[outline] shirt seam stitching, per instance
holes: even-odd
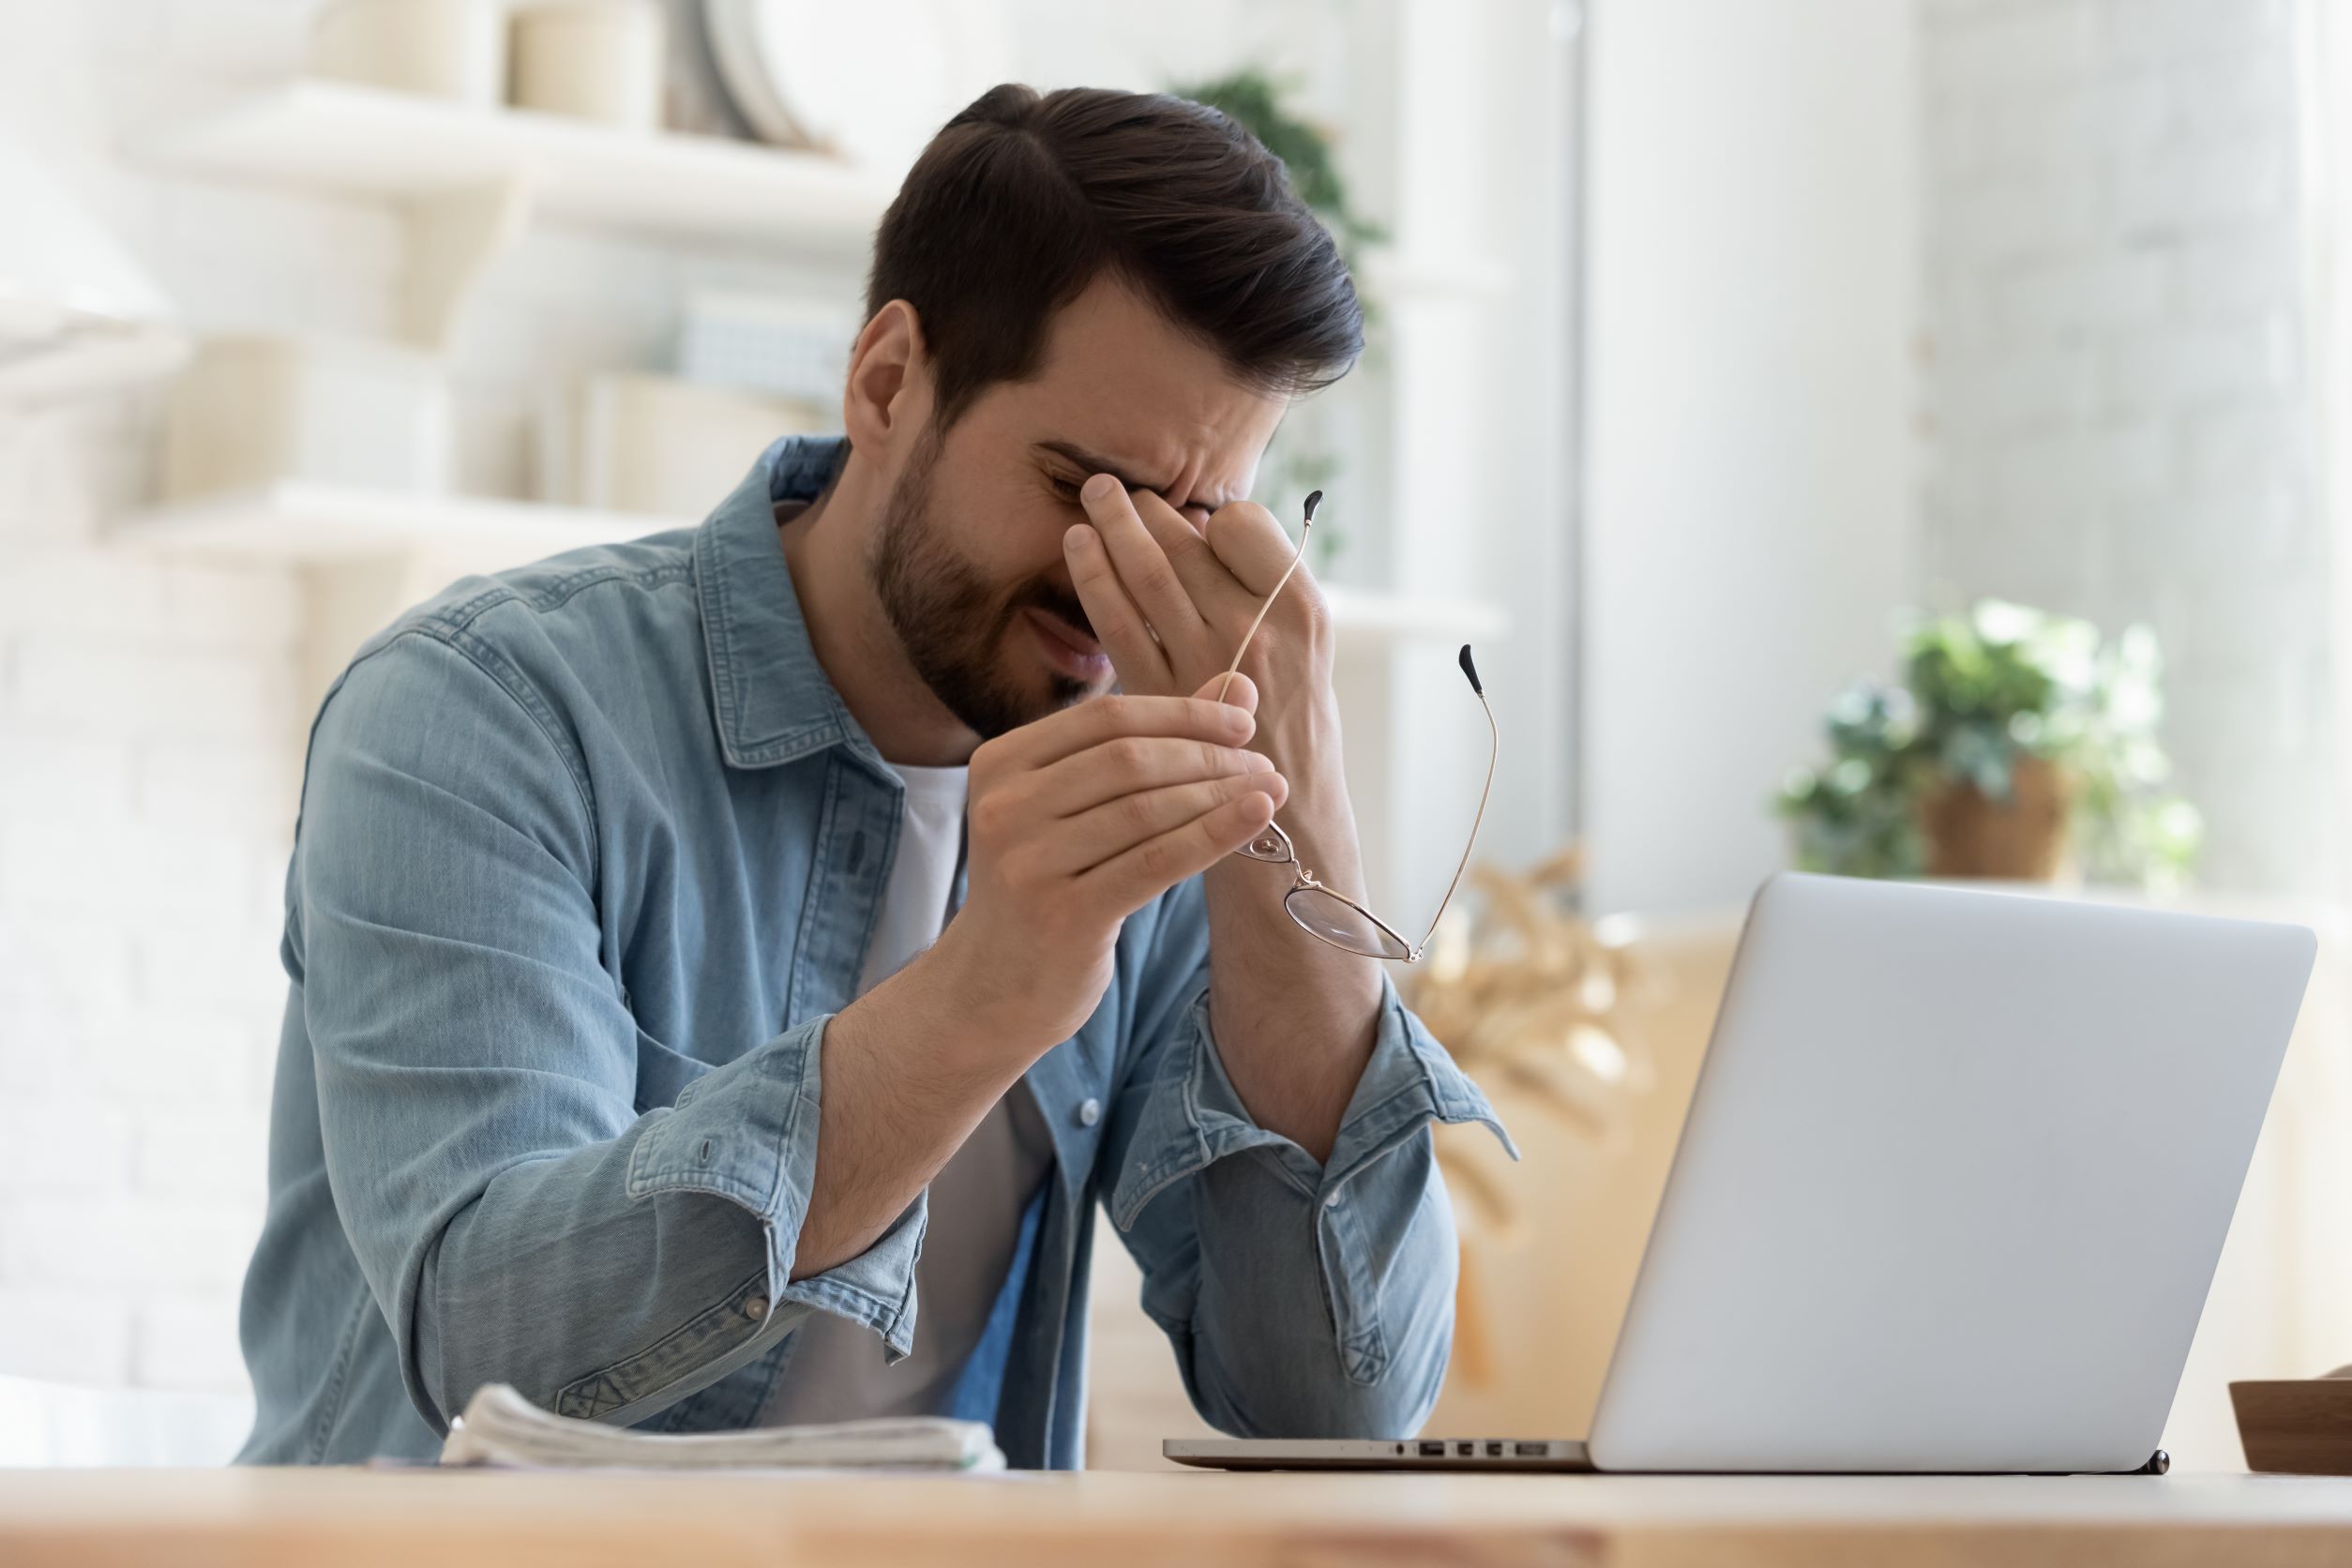
[[[650,591],[688,580],[691,563],[683,560],[633,570],[610,564],[580,567],[550,580],[538,593],[529,593],[509,581],[500,581],[461,601],[420,617],[413,629],[444,628],[453,633],[463,633],[491,611],[510,602],[539,615],[559,611],[587,589],[613,581]]]
[[[556,1391],[555,1402],[559,1409],[567,1398],[587,1385],[611,1379],[635,1365],[651,1360],[711,1314],[723,1308],[742,1317],[740,1303],[767,1282],[764,1268],[730,1289],[717,1301],[688,1316],[658,1338],[636,1352],[576,1378]],[[609,1409],[612,1409],[657,1395],[661,1390],[685,1379],[673,1376],[659,1385]],[[761,1325],[754,1325],[755,1337]]]
[[[581,827],[589,856],[588,878],[592,888],[600,873],[600,846],[595,830],[596,811],[591,785],[537,709],[510,685],[472,645],[481,641],[464,628],[452,629],[445,635],[431,624],[419,624],[401,635],[416,635],[459,656],[501,691],[539,732],[574,786],[582,813]],[[387,652],[398,641],[397,637],[376,652]]]

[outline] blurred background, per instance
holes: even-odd
[[[225,1455],[243,1424],[235,1291],[260,1214],[268,1077],[284,990],[275,954],[304,736],[323,687],[365,635],[457,576],[699,519],[777,434],[833,428],[871,228],[917,147],[994,81],[1185,90],[1238,114],[1281,154],[1352,256],[1372,319],[1364,363],[1284,426],[1259,486],[1280,517],[1321,486],[1315,565],[1335,601],[1349,760],[1378,908],[1431,907],[1476,797],[1485,733],[1450,656],[1473,640],[1503,729],[1500,772],[1471,894],[1414,983],[1424,1016],[1503,1108],[1530,1156],[1514,1168],[1468,1138],[1442,1147],[1466,1240],[1457,1352],[1436,1425],[1505,1435],[1578,1432],[1597,1391],[1748,893],[1776,868],[1958,876],[2308,921],[2324,957],[2166,1440],[2186,1468],[2239,1466],[2224,1383],[2352,1362],[2352,1070],[2344,1048],[2339,751],[2347,716],[2335,485],[2352,346],[2340,317],[2352,20],[2328,0],[1204,0],[1182,8],[1064,0],[86,0],[0,2],[0,1460]],[[1142,1465],[1193,1422],[1117,1248],[1101,1249],[1093,1462]]]

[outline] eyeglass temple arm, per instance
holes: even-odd
[[[1317,490],[1307,496],[1304,505],[1304,518],[1300,540],[1292,560],[1280,580],[1266,596],[1239,646],[1216,693],[1216,701],[1223,701],[1245,653],[1271,607],[1301,563],[1315,512],[1322,497],[1322,490]]]
[[[1412,951],[1417,955],[1425,949],[1459,884],[1473,849],[1488,801],[1499,753],[1499,730],[1491,708],[1473,663],[1470,644],[1464,644],[1460,649],[1458,662],[1480,703],[1490,731],[1490,753],[1481,796],[1471,828],[1455,872],[1425,934]]]

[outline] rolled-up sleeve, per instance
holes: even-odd
[[[1194,976],[1121,1099],[1109,1153],[1119,1161],[1108,1205],[1112,1220],[1145,1273],[1144,1307],[1170,1339],[1195,1407],[1220,1430],[1247,1437],[1403,1437],[1416,1431],[1435,1403],[1450,1351],[1456,1262],[1455,1225],[1428,1132],[1432,1122],[1482,1123],[1513,1147],[1487,1102],[1384,980],[1375,1042],[1326,1162],[1253,1121],[1227,1074],[1210,1026],[1205,970]]]
[[[413,632],[361,659],[328,700],[313,735],[292,876],[305,1021],[313,1048],[327,1178],[350,1241],[400,1350],[402,1380],[418,1411],[438,1431],[479,1385],[507,1381],[542,1407],[621,1423],[641,1419],[744,1364],[817,1307],[856,1317],[904,1355],[913,1331],[912,1271],[926,1215],[918,1201],[869,1250],[826,1273],[792,1282],[792,1260],[814,1181],[825,1017],[800,1023],[688,1084],[671,1105],[640,1107],[640,1051],[667,1048],[641,1035],[620,986],[602,962],[590,795],[546,718],[475,655]]]

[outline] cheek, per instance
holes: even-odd
[[[1084,509],[1074,502],[1065,505],[1042,484],[1017,488],[984,513],[977,512],[967,520],[966,550],[974,565],[991,580],[1011,587],[1046,580],[1064,584],[1069,580],[1062,539],[1072,524],[1085,520]]]
[[[1067,529],[1085,516],[1074,494],[1065,502],[1035,469],[1024,460],[1008,465],[996,460],[997,453],[1022,449],[1011,437],[996,438],[982,420],[969,415],[951,433],[935,475],[930,505],[938,531],[977,578],[1009,592],[1042,579],[1066,583],[1068,579],[1061,540]]]

